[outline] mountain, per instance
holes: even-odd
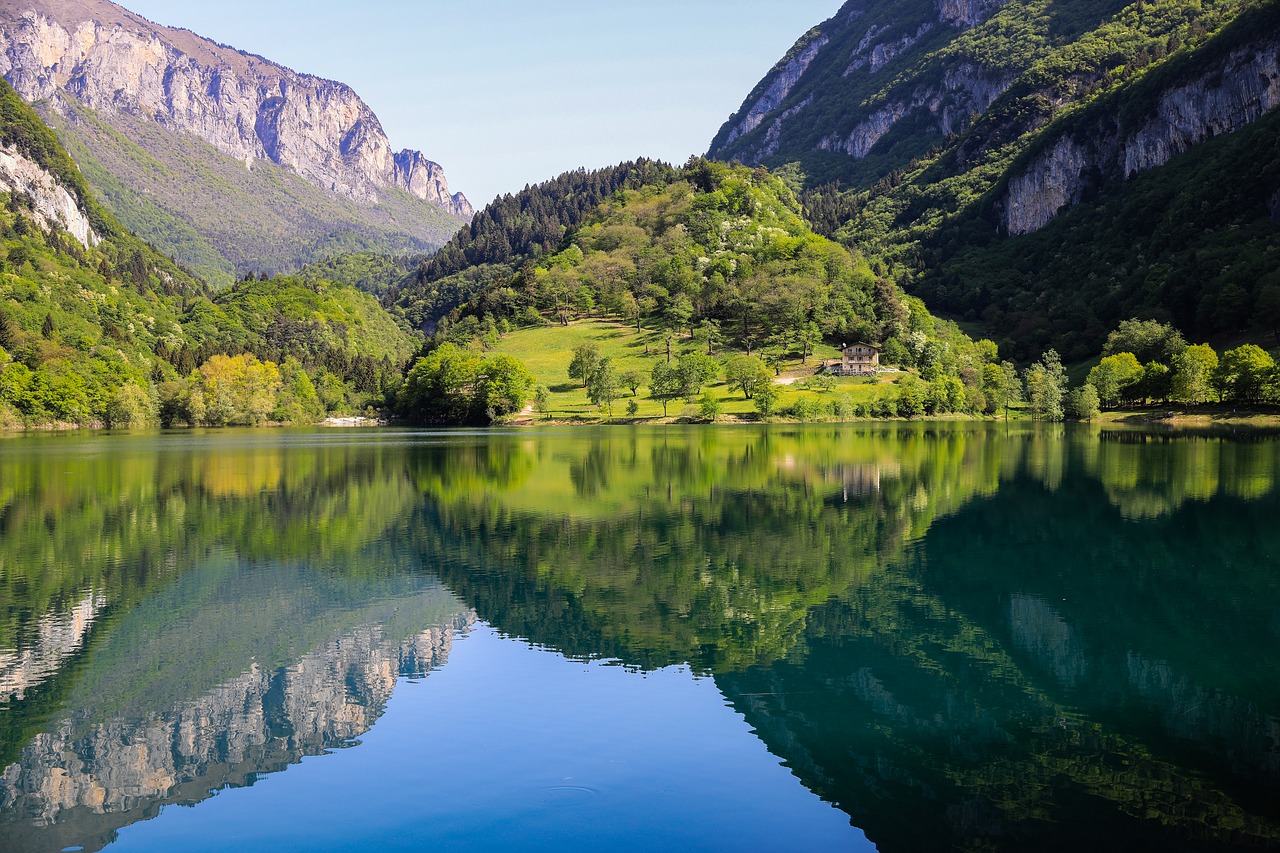
[[[7,83],[0,80],[0,429],[51,424],[141,426],[163,421],[316,421],[328,411],[345,412],[379,404],[418,342],[367,293],[320,278],[241,281],[215,294],[199,278],[134,235],[98,204],[83,175],[51,131]]]
[[[336,251],[367,249],[422,251],[442,244],[473,211],[464,195],[450,191],[443,169],[416,150],[393,151],[375,113],[346,85],[293,71],[259,57],[214,43],[188,31],[156,25],[106,0],[21,0],[0,7],[0,73],[57,128],[105,203],[127,225],[217,283],[229,283],[236,272],[289,269]]]
[[[935,309],[972,322],[1024,358],[1052,345],[1072,359],[1088,358],[1120,320],[1137,315],[1172,321],[1193,337],[1225,339],[1275,328],[1262,317],[1272,300],[1280,311],[1275,215],[1280,186],[1272,113],[1280,97],[1280,4],[1267,0],[1121,2],[1034,0],[898,3],[851,0],[835,17],[809,32],[757,88],[712,143],[712,154],[768,165],[809,188],[805,205],[822,229],[857,247]]]

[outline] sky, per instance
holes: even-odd
[[[362,3],[346,0],[119,0],[124,6],[157,23],[183,28],[300,71],[350,84],[380,118],[394,148],[415,148],[444,166],[452,191],[463,191],[478,209],[494,197],[579,167],[597,168],[641,156],[681,163],[691,155],[705,153],[715,133],[757,83],[804,32],[836,13],[841,0],[655,0],[643,3],[584,0],[371,0]]]

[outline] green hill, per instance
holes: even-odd
[[[645,390],[638,413],[644,416],[670,411],[656,401],[693,400],[726,373],[725,357],[741,355],[762,371],[767,363],[776,371],[786,364],[811,377],[820,365],[815,356],[835,353],[829,347],[862,341],[881,346],[885,363],[910,372],[904,383],[890,393],[894,403],[878,414],[971,411],[988,409],[982,369],[997,359],[994,346],[977,346],[954,325],[933,318],[919,301],[873,270],[863,256],[813,232],[793,192],[779,179],[762,170],[695,159],[680,169],[660,172],[650,183],[619,190],[566,232],[560,251],[523,262],[517,271],[509,265],[487,265],[487,277],[468,302],[440,320],[431,347],[454,347],[410,373],[401,399],[405,415],[416,419],[434,420],[457,402],[448,388],[459,385],[458,372],[480,369],[466,350],[494,349],[526,362],[553,393],[571,395],[552,404],[560,413],[583,414],[585,391],[577,390],[570,379],[571,350],[589,341],[581,340],[583,318],[610,318],[613,331],[603,335],[598,355],[618,374],[636,371]],[[677,368],[685,377],[679,390],[658,391],[660,367],[680,361]],[[831,414],[838,404],[836,396],[820,404]],[[805,418],[822,413],[808,408],[794,413]],[[578,390],[590,384],[586,375],[576,377]],[[866,392],[847,395],[849,408]],[[486,407],[472,402],[469,419]],[[534,336],[518,330],[543,329]],[[618,393],[613,405],[626,405]]]

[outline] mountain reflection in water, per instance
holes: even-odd
[[[1280,638],[1280,527],[1275,525],[1280,442],[1272,437],[1169,436],[1077,429],[972,425],[882,425],[853,427],[344,434],[294,431],[0,441],[0,833],[14,849],[101,848],[122,826],[345,745],[373,727],[399,679],[444,666],[452,639],[477,621],[573,659],[615,660],[638,673],[679,664],[707,677],[808,790],[845,811],[880,849],[1035,848],[1219,849],[1280,846],[1280,662],[1269,652]]]

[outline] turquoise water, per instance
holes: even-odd
[[[486,849],[1221,849],[1280,847],[1280,495],[1280,440],[1264,435],[1191,435],[987,425],[881,425],[854,427],[448,432],[304,430],[22,437],[0,442],[0,850],[412,850],[474,846]]]

